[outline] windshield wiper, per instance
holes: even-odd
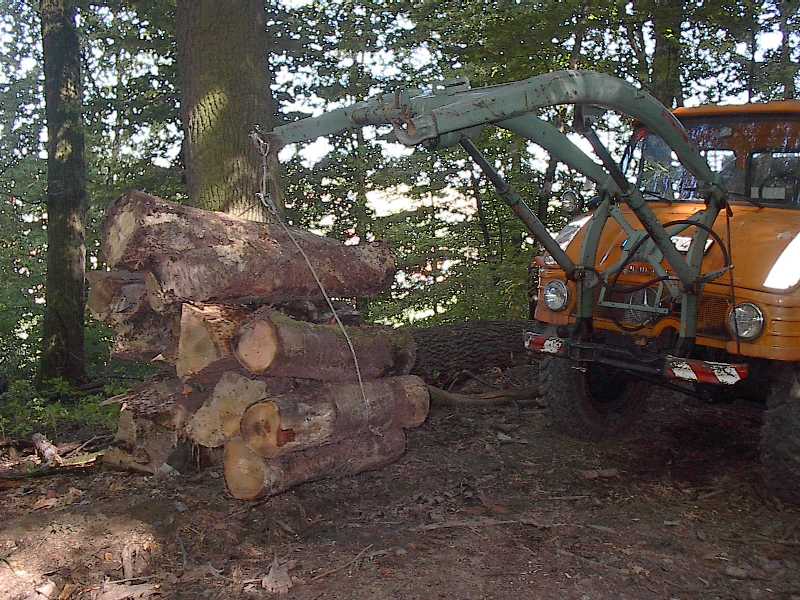
[[[674,200],[662,195],[657,192],[650,190],[641,190],[642,196],[655,198],[669,203],[671,205]]]
[[[764,208],[764,205],[760,202],[756,200],[749,194],[741,193],[732,191],[728,191],[728,196],[733,196],[740,199],[743,199],[748,202],[759,208]]]

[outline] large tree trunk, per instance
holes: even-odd
[[[185,301],[242,303],[251,302],[274,303],[303,298],[319,298],[321,294],[310,270],[281,226],[274,224],[262,224],[176,204],[139,192],[131,192],[121,197],[108,209],[103,227],[103,252],[109,267],[152,271],[160,287],[161,305]],[[377,294],[387,288],[394,274],[395,264],[394,257],[386,245],[378,241],[352,247],[298,228],[292,232],[309,258],[328,293],[335,297],[353,297]]]
[[[265,212],[256,195],[260,187],[261,159],[248,135],[255,127],[265,131],[272,128],[267,73],[267,41],[265,27],[265,6],[263,0],[237,0],[229,3],[216,0],[178,0],[176,30],[182,95],[181,114],[184,132],[184,153],[188,190],[193,203],[202,208],[219,211],[254,220],[265,221]]]
[[[411,372],[421,377],[427,382],[441,387],[450,385],[462,372],[476,374],[493,367],[505,368],[524,363],[530,359],[530,353],[524,349],[523,332],[534,330],[537,326],[535,321],[472,321],[459,324],[426,328],[411,328],[410,331],[416,343],[416,360]]]
[[[86,379],[84,340],[85,285],[85,250],[84,229],[86,206],[86,169],[84,155],[84,137],[82,117],[82,95],[80,61],[80,47],[76,22],[76,5],[72,0],[42,0],[40,5],[45,79],[45,97],[48,134],[47,243],[46,305],[42,329],[43,347],[38,376],[41,381],[61,376],[73,382],[82,382]]]
[[[394,429],[383,432],[379,435],[365,434],[358,438],[345,440],[337,443],[290,454],[271,460],[266,460],[248,447],[240,438],[234,438],[225,445],[224,458],[224,468],[225,480],[229,491],[236,499],[251,500],[264,496],[276,495],[302,483],[328,477],[345,476],[380,468],[397,460],[405,451],[405,435],[402,430]]]
[[[333,381],[355,381],[357,377],[350,347],[337,325],[318,325],[294,320],[270,309],[260,309],[239,330],[238,339],[234,345],[234,351],[241,365],[251,372],[265,375],[295,377]],[[380,327],[356,327],[347,329],[348,335],[355,351],[362,379],[368,379],[407,374],[414,363],[415,351],[414,341],[406,331]]]
[[[414,375],[373,381],[363,383],[365,400],[358,384],[330,384],[309,393],[288,395],[251,405],[241,418],[241,437],[248,446],[262,456],[273,457],[326,444],[346,438],[358,436],[359,432],[371,429],[392,429],[418,427],[427,418],[430,402],[428,388],[422,380]]]
[[[653,54],[650,92],[668,108],[683,105],[683,94],[681,82],[681,29],[683,21],[684,0],[677,1],[669,0],[649,0],[651,16],[653,23],[653,33],[655,45]]]

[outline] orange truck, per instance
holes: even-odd
[[[565,361],[565,345],[579,320],[577,283],[548,255],[533,260],[540,276],[534,318],[543,325],[540,332],[529,334],[528,347],[553,354],[541,364],[542,385],[557,429],[576,437],[594,440],[619,433],[636,418],[654,382],[663,384],[666,378],[687,381],[699,392],[755,397],[767,401],[762,436],[762,461],[766,481],[777,494],[789,501],[800,501],[800,239],[800,101],[787,101],[735,106],[705,106],[675,109],[674,113],[727,192],[727,202],[713,222],[704,242],[700,271],[704,275],[697,298],[695,331],[691,346],[664,362],[657,357],[673,351],[681,332],[682,307],[674,271],[644,238],[629,205],[614,205],[597,242],[595,270],[607,284],[595,287],[591,332],[584,337],[587,351],[601,349],[607,360],[598,361],[596,353],[585,360],[575,351]],[[660,136],[639,124],[624,155],[620,171],[634,184],[666,229],[676,250],[686,257],[694,240],[691,218],[707,208],[707,198],[700,196],[696,178],[684,167]],[[571,220],[555,239],[575,264],[579,262],[596,209]]]
[[[800,126],[800,106],[792,102],[736,107],[705,107],[672,112],[640,88],[607,74],[568,70],[473,90],[465,79],[440,82],[422,89],[398,89],[315,116],[282,125],[258,140],[263,152],[276,154],[282,146],[361,127],[387,128],[382,134],[404,145],[432,150],[460,146],[548,254],[537,261],[541,276],[535,317],[542,326],[523,335],[526,349],[543,353],[542,382],[556,426],[579,437],[595,439],[619,432],[639,412],[650,384],[708,386],[731,393],[757,393],[768,390],[763,457],[769,484],[785,498],[800,501],[800,388],[796,366],[800,360]],[[599,192],[590,212],[575,218],[555,238],[477,146],[488,127],[501,128],[548,151],[551,157],[587,177]],[[604,110],[619,112],[639,124],[621,162],[615,159],[594,131]],[[539,113],[557,105],[574,105],[575,127],[592,146],[589,154]]]

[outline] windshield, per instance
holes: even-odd
[[[713,172],[718,173],[732,200],[747,200],[759,204],[766,204],[800,209],[800,121],[762,117],[736,120],[715,118],[693,123],[690,119],[685,123],[689,136],[697,145]],[[701,201],[696,180],[680,163],[675,155],[661,138],[640,128],[634,134],[627,171],[647,199],[670,201]]]

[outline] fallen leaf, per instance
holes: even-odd
[[[32,507],[33,510],[40,510],[53,508],[58,502],[58,498],[51,498],[43,497],[38,500]]]
[[[276,555],[266,576],[262,577],[261,584],[262,588],[272,593],[283,594],[287,593],[292,588],[293,584],[289,571],[291,564],[290,562],[280,564],[277,557]]]
[[[728,565],[724,570],[724,574],[732,578],[737,579],[747,579],[749,576],[749,572],[743,568],[732,565]]]
[[[78,502],[82,497],[84,493],[80,490],[73,487],[69,487],[67,491],[63,497],[64,499],[64,504],[69,505]]]
[[[581,471],[581,476],[585,479],[589,480],[614,478],[619,477],[620,473],[618,469],[612,468],[607,469],[593,470],[587,470]]]
[[[147,598],[157,593],[158,587],[156,584],[148,583],[133,585],[126,585],[111,583],[105,583],[94,600],[139,600]]]

